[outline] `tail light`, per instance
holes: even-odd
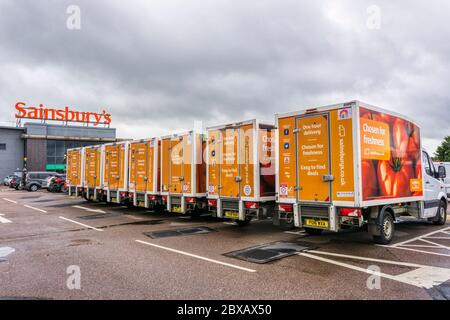
[[[156,195],[149,195],[148,199],[151,201],[155,201],[156,199]]]
[[[208,206],[215,207],[217,207],[217,200],[215,199],[208,199]]]
[[[134,193],[128,193],[128,197],[130,198],[134,198]]]
[[[248,209],[258,209],[260,206],[258,202],[245,202],[245,208]]]
[[[196,198],[192,197],[187,197],[185,198],[187,202],[192,204],[195,203],[196,203]]]
[[[121,198],[125,198],[127,195],[127,193],[125,192],[120,192],[119,194]]]
[[[357,208],[340,208],[340,216],[357,217],[361,217],[362,213],[361,209]]]
[[[162,196],[162,200],[165,201],[167,201],[167,196]]]
[[[284,212],[293,212],[293,205],[289,204],[279,204],[279,211]]]

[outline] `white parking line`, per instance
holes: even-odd
[[[3,258],[15,252],[15,249],[10,247],[0,247],[0,258]]]
[[[60,216],[59,217],[59,218],[65,220],[79,225],[87,228],[90,229],[97,231],[103,232],[104,230],[93,227],[76,221]]]
[[[37,208],[27,205],[24,205],[24,207],[37,211],[43,213],[48,213],[47,211]]]
[[[436,248],[436,246],[430,245],[421,245],[405,244],[401,246],[404,247],[410,247],[425,248]]]
[[[449,250],[450,250],[450,247],[445,246],[438,243],[434,242],[424,239],[419,239],[419,241],[420,241],[431,244],[432,245],[443,248]]]
[[[126,217],[130,219],[137,220],[142,220],[142,218],[134,216],[128,215],[123,215]]]
[[[18,202],[10,199],[4,198],[3,199],[3,200],[16,204],[18,204]]]
[[[166,247],[147,242],[139,240],[134,240],[139,243],[144,244],[151,246],[169,251],[180,254],[206,261],[237,269],[248,272],[256,272],[256,270],[243,267],[236,265],[231,264],[216,260],[200,256],[186,252]]]
[[[301,231],[284,231],[284,233],[298,235],[307,235],[305,231],[303,230],[299,230]]]
[[[430,267],[426,265],[417,264],[413,263],[404,262],[389,260],[373,258],[359,256],[343,254],[334,253],[322,251],[313,250],[309,250],[306,252],[313,253],[331,256],[346,258],[350,259],[367,261],[384,263],[385,264],[389,264],[405,266],[410,267],[417,267],[415,268],[424,267]]]
[[[81,206],[75,205],[71,207],[75,208],[80,209],[90,212],[98,213],[103,214],[107,213],[106,212],[100,209],[93,209]]]
[[[450,247],[429,240],[437,239],[446,240],[450,240],[450,237],[436,236],[434,235],[441,234],[448,234],[450,233],[446,230],[450,230],[450,227],[446,227],[420,236],[415,237],[411,239],[390,245],[377,245],[379,246],[389,248],[405,250],[420,253],[435,255],[444,256],[448,257],[450,254],[441,252],[444,250],[449,251]],[[442,250],[440,252],[421,250],[415,249],[412,247],[419,248],[429,249]],[[429,244],[425,245],[411,244],[416,241],[420,241]]]
[[[298,255],[306,257],[328,263],[365,273],[375,275],[421,288],[430,288],[450,280],[450,269],[416,264],[412,263],[401,262],[379,259],[357,256],[347,255],[311,250],[310,252],[327,255],[353,259],[367,261],[411,267],[415,268],[417,269],[396,275],[392,275],[372,270],[368,268],[367,269],[355,266],[350,264],[329,259],[303,252],[299,252]]]
[[[317,256],[307,253],[303,252],[299,252],[298,255],[325,262],[339,266],[369,274],[376,275],[387,278],[392,280],[399,281],[396,277],[391,275],[379,272],[376,272],[370,269],[367,269],[359,267],[349,264]],[[400,281],[408,284],[416,286],[416,284],[410,281]]]
[[[5,214],[0,214],[0,223],[6,224],[7,223],[12,223],[12,221],[7,219],[3,217],[4,215]]]
[[[428,233],[414,238],[397,243],[393,244],[394,245],[389,245],[389,247],[396,247],[406,243],[412,242],[418,240],[422,238],[425,238],[432,235],[442,232],[443,233],[447,233],[444,231],[449,230],[450,230],[450,227],[448,227]]]
[[[450,254],[445,254],[436,252],[432,252],[423,250],[411,249],[413,248],[397,247],[385,246],[383,247],[399,249],[409,251],[415,252],[428,254],[441,256],[450,257]],[[439,249],[440,248],[434,247],[432,248],[437,249]]]
[[[435,236],[437,237],[432,236],[428,236],[430,237],[427,237],[427,239],[435,239],[446,240],[450,240],[450,237],[443,237]]]

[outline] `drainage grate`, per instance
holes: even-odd
[[[44,200],[39,200],[31,201],[34,203],[43,203],[48,202],[59,201],[56,199],[42,199]]]
[[[295,243],[285,242],[281,241],[248,248],[224,254],[226,256],[235,258],[251,262],[262,264],[290,256],[300,252],[313,249],[313,248],[301,245]]]
[[[450,300],[450,281],[448,281],[441,284],[428,289],[427,290],[427,291],[431,298],[435,300]]]
[[[76,202],[78,203],[72,202],[74,203],[70,203],[56,204],[47,206],[45,207],[56,208],[60,208],[71,207],[75,205],[81,205],[86,203],[84,202]]]
[[[86,220],[91,220],[107,218],[113,217],[122,216],[123,214],[119,212],[116,212],[112,213],[105,213],[97,214],[93,215],[83,216],[78,217],[78,218]]]
[[[186,228],[173,230],[163,230],[161,231],[147,232],[143,234],[147,236],[154,239],[159,238],[171,237],[180,236],[193,235],[200,234],[204,234],[212,232],[215,232],[216,230],[206,227],[201,226],[201,227]]]

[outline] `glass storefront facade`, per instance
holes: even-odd
[[[66,161],[65,154],[66,156],[67,149],[74,148],[82,147],[97,144],[99,142],[74,141],[54,140],[47,140],[47,153],[46,170],[57,171],[64,171],[66,166]]]

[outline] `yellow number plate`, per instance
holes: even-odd
[[[239,212],[233,211],[225,211],[224,213],[225,217],[234,219],[238,219],[239,217]]]
[[[172,212],[179,213],[183,212],[182,211],[181,206],[172,206]]]
[[[111,198],[111,202],[117,202],[117,198],[113,197]]]
[[[319,227],[320,228],[328,229],[329,225],[328,221],[324,220],[306,219],[305,220],[304,224],[307,226]]]

